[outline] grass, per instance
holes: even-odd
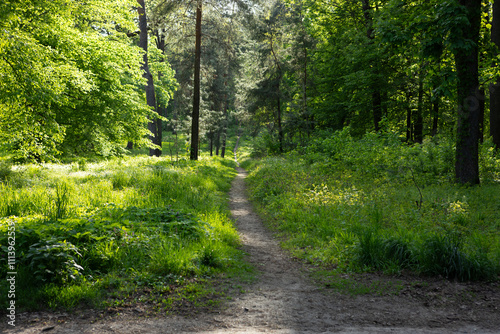
[[[478,187],[465,187],[453,183],[453,147],[447,139],[426,142],[421,146],[408,146],[391,134],[379,135],[370,134],[361,139],[354,139],[344,131],[315,140],[305,149],[292,152],[282,157],[268,157],[257,162],[245,162],[252,169],[249,176],[250,194],[274,229],[284,237],[284,246],[296,256],[316,265],[337,268],[339,272],[362,271],[378,271],[394,275],[406,270],[425,275],[439,275],[452,280],[468,281],[481,280],[497,280],[500,273],[500,177],[499,158],[484,144],[481,155],[482,185]]]
[[[83,159],[67,164],[24,165],[3,167],[0,182],[0,257],[7,259],[8,227],[14,227],[16,264],[14,268],[8,268],[4,259],[0,270],[0,295],[7,296],[8,286],[5,279],[7,272],[16,271],[16,306],[18,311],[65,308],[69,309],[86,305],[98,308],[129,304],[139,300],[163,312],[187,299],[194,307],[204,300],[204,306],[217,304],[215,285],[221,276],[247,276],[251,270],[242,260],[237,233],[229,216],[227,197],[231,181],[235,175],[235,163],[228,159],[204,157],[196,162],[168,157],[156,158],[137,156],[112,159],[108,161],[92,162]],[[5,310],[9,301],[1,298],[0,307]]]

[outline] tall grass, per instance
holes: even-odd
[[[7,258],[7,229],[10,223],[15,225],[16,241],[16,265],[18,290],[31,292],[18,295],[16,306],[25,310],[47,307],[74,307],[82,303],[101,305],[109,299],[109,294],[119,296],[145,285],[170,284],[178,285],[179,277],[206,277],[229,270],[233,267],[241,267],[238,246],[238,236],[229,217],[226,194],[235,175],[234,162],[217,158],[202,158],[198,163],[184,160],[172,161],[171,157],[161,158],[137,157],[114,159],[106,162],[13,166],[0,182],[0,257]],[[0,268],[0,294],[7,296],[5,274],[9,271],[4,262]],[[8,302],[2,298],[0,305],[5,311]]]
[[[249,177],[252,198],[258,203],[276,230],[287,236],[285,244],[294,254],[315,263],[351,270],[380,270],[393,273],[409,270],[419,273],[461,280],[496,280],[500,272],[500,187],[499,183],[500,160],[486,143],[482,149],[481,166],[483,172],[482,186],[473,188],[456,185],[453,181],[453,144],[445,138],[426,141],[423,145],[407,146],[395,134],[369,135],[361,139],[352,139],[347,130],[313,140],[310,146],[281,157],[269,157],[256,164]]]

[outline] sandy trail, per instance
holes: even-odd
[[[177,316],[147,319],[138,315],[124,315],[105,320],[98,320],[93,323],[88,319],[73,318],[61,324],[57,323],[57,317],[44,324],[21,326],[7,333],[40,333],[45,329],[44,333],[199,333],[204,334],[247,333],[268,333],[281,334],[304,333],[480,333],[500,333],[500,311],[494,306],[498,300],[498,290],[490,298],[490,304],[476,309],[471,307],[475,302],[453,305],[424,302],[425,298],[410,298],[403,294],[396,296],[347,296],[313,285],[303,265],[292,259],[280,248],[279,243],[265,228],[247,198],[244,180],[248,173],[238,167],[238,175],[235,179],[230,194],[230,208],[240,234],[244,250],[248,255],[248,259],[259,271],[257,280],[244,286],[245,293],[239,295],[220,310],[191,317]],[[458,290],[463,285],[444,284]]]

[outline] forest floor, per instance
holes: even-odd
[[[329,284],[316,281],[309,276],[316,270],[291,258],[279,245],[279,241],[264,226],[247,199],[244,181],[247,172],[240,168],[230,193],[230,206],[240,234],[243,248],[248,257],[248,261],[258,269],[257,279],[244,284],[238,289],[233,289],[231,299],[225,300],[219,306],[203,309],[194,314],[187,308],[175,315],[165,316],[150,315],[142,306],[135,306],[117,311],[103,311],[81,310],[73,314],[61,313],[40,313],[18,314],[15,329],[7,329],[5,320],[0,325],[0,332],[13,333],[193,333],[273,333],[277,334],[304,333],[500,333],[500,289],[498,284],[452,282],[440,279],[425,279],[411,276],[394,278],[373,274],[353,274],[351,278],[365,285],[392,280],[401,287],[396,294],[393,289],[388,289],[386,293],[350,294],[329,288]]]

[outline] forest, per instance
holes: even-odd
[[[247,262],[226,201],[238,164],[249,171],[248,194],[267,227],[282,239],[281,244],[293,257],[317,268],[315,276],[340,290],[345,289],[344,273],[377,273],[391,278],[407,274],[463,282],[498,283],[500,264],[500,2],[492,0],[272,0],[8,0],[0,3],[0,296],[1,314],[15,297],[17,310],[68,309],[86,305],[98,308],[146,303],[161,313],[189,303],[195,307],[212,307],[226,297],[216,288],[221,277],[239,282],[253,280],[256,272]],[[17,279],[15,292],[6,278],[14,272]]]

